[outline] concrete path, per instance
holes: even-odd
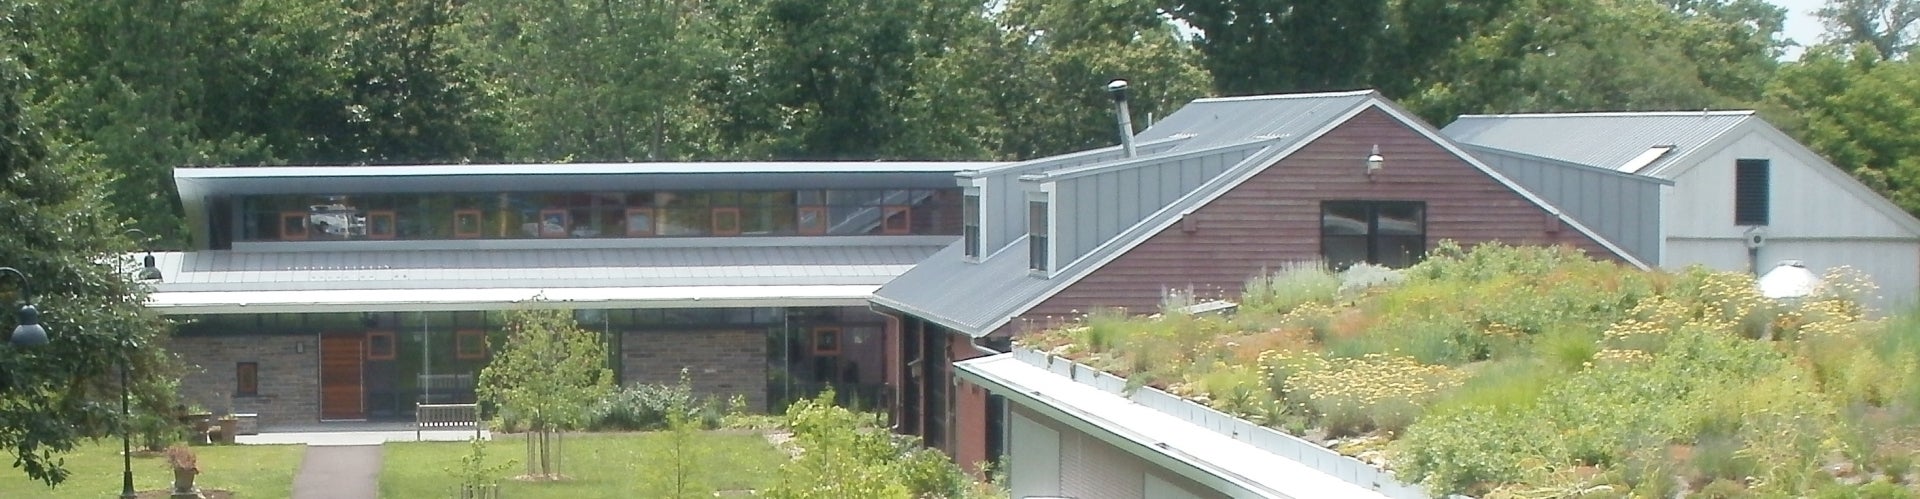
[[[402,431],[327,431],[305,432],[297,431],[260,433],[256,435],[244,435],[236,437],[236,442],[243,445],[266,444],[304,444],[312,446],[327,446],[350,445],[356,446],[377,445],[388,442],[434,441],[447,442],[466,442],[477,434],[472,430],[431,430],[420,432],[406,430]],[[489,431],[482,431],[478,433],[483,440],[491,440],[493,434]]]
[[[377,483],[383,460],[383,447],[379,445],[310,445],[306,449],[302,462],[294,480],[292,495],[293,499],[375,499],[378,495]]]

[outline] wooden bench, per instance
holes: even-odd
[[[476,438],[480,437],[485,424],[481,420],[477,404],[418,404],[416,408],[416,440],[421,440],[423,431],[427,429],[458,429],[473,428]]]

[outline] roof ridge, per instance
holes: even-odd
[[[1198,103],[1203,102],[1226,102],[1314,98],[1361,96],[1376,93],[1375,89],[1362,89],[1358,90],[1321,92],[1291,93],[1217,97],[1209,97],[1196,99],[1192,102]]]
[[[1747,109],[1741,110],[1667,111],[1623,111],[1589,112],[1533,113],[1487,114],[1465,114],[1458,116],[1456,120],[1472,118],[1566,118],[1607,117],[1678,117],[1697,116],[1704,117],[1727,116],[1752,116],[1756,114],[1755,110]]]

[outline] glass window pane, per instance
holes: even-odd
[[[1378,234],[1403,236],[1424,234],[1424,206],[1419,203],[1382,203],[1378,205],[1376,213],[1377,217],[1376,226],[1378,230]]]
[[[1377,236],[1374,251],[1375,263],[1392,268],[1404,268],[1419,262],[1424,254],[1424,238],[1417,236]]]
[[[1323,203],[1322,232],[1323,236],[1334,235],[1364,235],[1368,233],[1368,206],[1360,203]]]
[[[1367,236],[1337,235],[1322,235],[1322,257],[1331,268],[1337,270],[1343,270],[1355,263],[1367,262],[1368,258]]]

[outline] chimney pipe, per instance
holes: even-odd
[[[1128,104],[1128,82],[1123,79],[1114,79],[1107,86],[1107,90],[1116,104],[1116,117],[1120,133],[1121,142],[1125,152],[1125,157],[1131,158],[1137,155],[1133,139],[1134,132],[1132,126]]]

